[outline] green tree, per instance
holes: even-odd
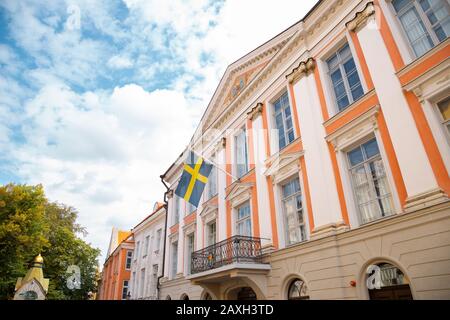
[[[48,225],[45,221],[45,212],[46,200],[42,186],[30,186],[9,184],[0,188],[0,299],[4,299],[11,298],[14,292],[15,283],[18,277],[24,276],[34,256],[49,246],[49,242],[47,236],[49,230]]]
[[[11,298],[14,293],[14,285],[17,278],[23,276],[34,256],[41,252],[44,258],[44,277],[51,279],[47,299],[86,299],[89,292],[96,292],[96,270],[98,263],[97,258],[100,252],[81,239],[79,235],[85,236],[87,231],[76,222],[78,214],[74,208],[58,203],[50,203],[45,197],[42,186],[8,185],[0,187],[0,299]],[[72,265],[79,266],[81,274],[81,289],[69,289],[66,283],[68,277],[67,268]]]

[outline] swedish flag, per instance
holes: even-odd
[[[198,157],[191,151],[184,166],[183,172],[177,187],[175,191],[175,194],[180,197],[197,207],[201,196],[208,181],[208,177],[212,169],[212,164],[205,161],[202,157]]]

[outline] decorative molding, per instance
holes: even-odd
[[[413,196],[406,199],[405,212],[411,212],[415,211],[435,205],[442,203],[448,202],[449,198],[442,189],[436,188],[423,193],[417,194]]]
[[[360,139],[364,137],[373,132],[378,128],[377,120],[377,116],[381,107],[377,104],[364,113],[349,122],[334,132],[329,135],[325,137],[326,141],[331,142],[336,151],[344,149],[355,141]]]
[[[299,172],[298,160],[304,155],[304,150],[298,152],[290,153],[283,154],[277,157],[273,160],[268,168],[264,173],[267,176],[271,176],[274,184],[280,183],[283,179],[287,178],[296,172]]]
[[[234,182],[236,183],[233,183],[231,188],[227,195],[226,195],[225,199],[230,201],[232,207],[235,207],[250,199],[251,197],[251,192],[254,185],[254,183],[253,183]]]
[[[357,31],[355,30],[359,28],[365,24],[369,17],[375,14],[375,7],[373,3],[374,2],[368,2],[363,10],[356,13],[354,18],[348,22],[346,24],[347,29],[352,32]]]
[[[286,75],[286,79],[288,80],[290,84],[293,84],[299,80],[302,76],[307,75],[313,72],[316,66],[316,62],[314,58],[310,57],[305,61],[301,61],[298,66],[293,69],[290,73]]]
[[[260,115],[261,115],[263,110],[263,106],[264,106],[262,102],[258,102],[255,107],[254,107],[247,113],[248,119],[253,121],[255,119]]]

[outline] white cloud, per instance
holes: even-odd
[[[131,68],[133,65],[133,63],[129,58],[121,56],[112,56],[108,61],[108,65],[110,68],[119,69],[124,69]]]
[[[9,160],[15,164],[13,170],[25,183],[42,183],[51,199],[76,207],[79,211],[80,223],[87,227],[89,234],[87,240],[106,251],[112,225],[129,229],[151,211],[155,201],[161,201],[164,190],[158,178],[179,155],[191,138],[196,124],[207,105],[227,65],[277,34],[301,18],[316,0],[243,1],[233,0],[214,2],[203,0],[179,1],[133,0],[115,1],[68,0],[64,2],[50,2],[43,6],[38,2],[5,1],[0,4],[9,15],[9,36],[17,47],[28,56],[24,60],[8,45],[0,44],[0,148],[8,151]],[[72,2],[81,8],[81,30],[69,30],[63,26],[67,18],[67,8]],[[20,134],[23,141],[18,142],[11,138],[14,132]],[[22,82],[12,76],[23,75]]]

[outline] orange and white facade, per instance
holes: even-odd
[[[160,295],[161,299],[233,299],[240,298],[275,299],[298,298],[323,299],[410,298],[417,299],[450,299],[450,126],[449,122],[450,72],[450,9],[448,0],[427,1],[407,0],[322,0],[300,21],[229,66],[207,108],[191,141],[192,148],[220,167],[213,171],[198,208],[191,207],[172,193],[169,197],[165,263]],[[164,173],[164,180],[175,190],[185,160],[183,155]],[[367,281],[372,265],[381,268],[382,288],[369,288]],[[243,262],[239,259],[215,264],[219,245],[222,258],[231,257],[235,247],[248,259]],[[193,270],[193,257],[200,257],[202,251],[206,259],[199,269]],[[246,237],[254,239],[250,249],[242,247]],[[258,251],[258,259],[250,259]]]
[[[107,257],[103,266],[102,274],[101,285],[97,299],[102,300],[123,300],[128,299],[128,294],[130,282],[131,270],[131,263],[134,250],[134,242],[132,233],[128,231],[124,231],[113,228],[110,242],[107,254]]]

